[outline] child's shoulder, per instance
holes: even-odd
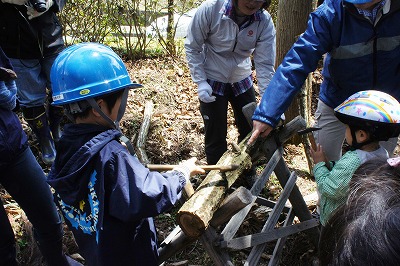
[[[336,163],[344,163],[351,164],[356,163],[360,164],[361,162],[361,157],[359,152],[358,151],[360,150],[350,150],[346,152]]]
[[[349,158],[356,156],[358,156],[358,151],[361,151],[359,150],[348,150],[348,152],[347,150],[339,160],[341,159],[351,157]]]
[[[389,155],[386,149],[382,147],[379,147],[379,148],[373,151],[357,150],[356,151],[362,162],[363,163],[367,161],[372,159],[381,158],[385,159],[389,158]]]

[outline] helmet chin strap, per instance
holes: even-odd
[[[121,99],[121,103],[119,108],[116,120],[114,121],[102,111],[94,98],[91,98],[87,99],[87,100],[91,107],[95,109],[106,121],[111,127],[121,132],[122,134],[119,124],[124,114],[126,109],[127,101],[129,90],[129,88],[125,88],[122,95]],[[135,152],[133,146],[129,140],[123,133],[119,139],[121,143],[124,143],[130,153],[130,154],[135,155]]]
[[[86,100],[90,105],[93,109],[94,108],[111,127],[120,131],[119,125],[119,121],[117,117],[117,119],[118,120],[114,121],[101,110],[101,109],[94,98],[90,98]]]
[[[357,141],[356,135],[356,131],[352,128],[350,128],[352,138],[352,142],[350,146],[350,150],[355,151],[353,150],[360,149],[363,147],[363,146],[368,144],[374,141],[375,140],[371,137],[367,140],[363,142],[359,143]]]

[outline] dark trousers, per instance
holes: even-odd
[[[245,92],[235,97],[231,89],[227,88],[224,96],[214,95],[216,97],[216,101],[209,103],[200,102],[200,111],[204,122],[205,130],[205,151],[208,164],[216,164],[220,158],[227,149],[227,119],[228,103],[230,103],[234,114],[235,122],[239,135],[238,142],[242,140],[251,132],[252,128],[246,119],[242,111],[242,107],[252,102],[256,101],[254,89],[253,87]]]
[[[27,148],[6,166],[0,167],[0,182],[2,185],[23,210],[32,224],[34,229],[34,234],[40,249],[47,262],[48,265],[68,265],[64,254],[62,251],[62,230],[60,217],[53,201],[53,197],[48,184],[46,183],[45,176],[42,169],[29,148]],[[2,203],[0,209],[0,265],[16,265],[16,254],[14,234]]]

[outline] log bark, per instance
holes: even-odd
[[[222,172],[214,170],[209,173],[197,189],[192,197],[187,201],[184,204],[177,213],[177,221],[184,233],[190,237],[199,237],[206,229],[215,212],[226,195],[228,190],[244,171],[250,169],[251,165],[251,158],[247,151],[247,142],[250,134],[239,144],[240,152],[237,153],[230,151],[225,152],[218,162],[217,165],[238,165],[237,170],[226,172]]]

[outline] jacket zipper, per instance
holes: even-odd
[[[235,42],[234,46],[232,50],[232,52],[234,52],[236,47],[238,38],[238,34],[240,30],[238,25],[235,23],[238,30],[236,31]]]
[[[373,45],[373,84],[372,88],[375,88],[377,83],[377,37],[376,28],[374,27]]]
[[[232,51],[233,53],[237,44],[237,34],[235,38],[235,43],[233,48]]]
[[[389,15],[395,11],[390,10],[388,13],[382,15],[379,20],[375,25],[372,22],[373,26],[374,35],[373,33],[373,35],[366,43],[372,40],[373,40],[373,56],[372,54],[373,60],[373,79],[372,88],[376,87],[377,81],[377,40],[378,38],[376,30],[378,24],[382,23],[382,20],[385,20]],[[356,13],[351,12],[350,8],[349,10],[350,12],[349,13],[354,16],[360,18],[364,20],[369,20],[362,16]]]

